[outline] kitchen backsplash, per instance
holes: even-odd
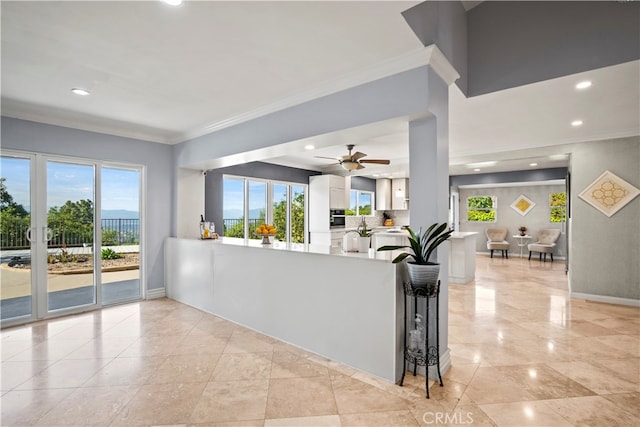
[[[398,226],[409,225],[409,211],[385,211],[392,215],[394,221],[394,225]],[[368,227],[378,227],[383,225],[383,211],[375,211],[373,216],[364,217]],[[356,228],[360,225],[361,221],[361,216],[347,216],[345,228]]]

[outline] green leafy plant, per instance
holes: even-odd
[[[566,198],[566,194],[567,193],[563,192],[550,193],[550,223],[560,223],[566,221],[566,207],[567,203]]]
[[[447,222],[440,224],[434,222],[423,234],[421,229],[416,233],[409,227],[406,228],[410,235],[409,238],[410,246],[403,246],[389,245],[380,247],[377,251],[389,251],[407,248],[411,249],[411,253],[405,252],[398,255],[392,262],[397,264],[409,257],[413,258],[413,263],[421,265],[433,264],[429,260],[435,249],[450,237],[454,230],[447,228]]]
[[[104,260],[110,260],[122,258],[122,255],[121,255],[117,253],[112,249],[110,248],[106,248],[101,250],[101,259]]]
[[[361,222],[356,231],[360,237],[370,237],[372,229],[367,228],[367,225],[363,215]]]

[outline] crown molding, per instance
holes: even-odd
[[[445,82],[449,86],[453,84],[456,80],[460,78],[460,74],[455,69],[439,48],[435,44],[427,47],[425,49],[427,56],[427,63]]]
[[[6,98],[2,98],[2,116],[12,118],[46,124],[108,135],[165,144],[172,144],[175,138],[158,129],[146,128],[136,124],[121,122],[114,120],[92,116],[86,114],[60,109],[51,109],[46,107]]]

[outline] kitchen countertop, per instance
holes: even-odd
[[[463,239],[470,236],[479,234],[476,232],[455,232],[451,234],[450,238],[455,239]]]
[[[204,242],[209,242],[216,244],[239,246],[264,250],[299,252],[344,257],[363,259],[370,259],[376,261],[391,261],[400,251],[382,252],[378,252],[371,249],[367,253],[349,252],[344,252],[340,249],[333,248],[327,245],[290,243],[275,241],[271,244],[263,245],[260,240],[254,239],[246,239],[226,237],[220,237],[219,239],[211,240],[201,240]],[[401,235],[401,233],[391,233],[391,235]]]

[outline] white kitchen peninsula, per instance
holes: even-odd
[[[450,245],[449,276],[449,283],[466,284],[475,279],[475,272],[476,264],[475,260],[476,242],[476,232],[454,232],[449,239]]]
[[[398,381],[402,373],[403,355],[402,317],[403,313],[401,283],[404,270],[391,262],[392,253],[344,254],[330,250],[329,246],[291,245],[277,242],[272,245],[261,245],[259,241],[224,238],[220,241],[168,238],[165,243],[166,289],[169,297],[302,348],[369,373],[392,382]]]

